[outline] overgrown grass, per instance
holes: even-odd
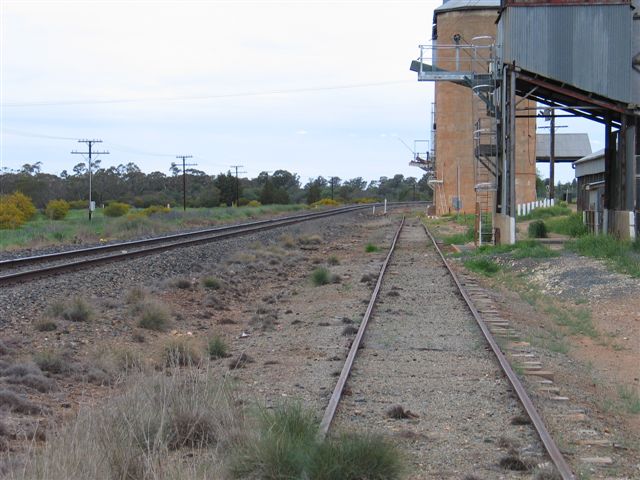
[[[479,247],[474,254],[481,256],[490,256],[504,254],[509,254],[513,259],[534,258],[549,258],[558,256],[559,253],[550,249],[536,240],[531,239],[516,242],[515,244],[508,244],[491,246],[487,245]]]
[[[488,276],[492,276],[500,271],[500,266],[495,262],[489,259],[484,257],[478,258],[471,258],[464,261],[465,267],[475,272]]]
[[[185,213],[180,209],[173,209],[170,213],[150,216],[141,213],[142,209],[132,209],[127,217],[112,218],[106,217],[101,208],[96,209],[89,223],[87,210],[70,210],[65,220],[52,221],[42,214],[38,214],[20,228],[15,230],[4,230],[0,238],[0,248],[4,249],[67,243],[72,241],[97,242],[104,240],[123,240],[145,235],[156,235],[186,228],[202,227],[243,221],[247,219],[298,211],[306,209],[307,205],[271,205],[267,206],[230,208],[225,207],[209,208],[189,208]]]
[[[318,422],[314,415],[298,405],[280,406],[272,411],[260,411],[257,434],[246,441],[236,453],[231,466],[232,475],[236,478],[256,478],[276,480],[295,479],[324,480],[358,480],[362,479],[375,480],[391,480],[400,478],[402,470],[402,462],[399,454],[393,445],[378,436],[366,435],[343,435],[322,441],[317,438]]]
[[[474,241],[475,236],[475,232],[473,227],[469,227],[465,233],[459,233],[450,235],[443,238],[443,243],[449,245],[459,245],[467,243]]]
[[[604,260],[614,269],[619,272],[638,278],[640,277],[640,241],[633,242],[620,240],[608,235],[585,235],[565,244],[565,248],[580,254]]]
[[[588,233],[587,228],[584,224],[580,213],[575,213],[570,215],[550,218],[546,219],[544,222],[547,227],[548,231],[555,233],[572,237],[579,237]]]

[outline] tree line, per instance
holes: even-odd
[[[366,198],[381,200],[385,198],[391,201],[430,200],[432,192],[424,174],[420,179],[399,174],[368,181],[361,177],[345,180],[338,177],[315,177],[303,184],[298,174],[283,170],[277,170],[272,173],[262,172],[256,178],[236,177],[229,171],[210,176],[203,171],[191,168],[185,171],[187,207],[216,207],[220,205],[232,206],[238,198],[240,206],[254,200],[266,204],[313,203],[323,198],[331,198],[340,202],[352,202]],[[158,171],[145,174],[134,162],[103,168],[98,160],[91,163],[92,199],[99,205],[115,201],[124,202],[142,209],[152,205],[181,205],[183,196],[183,176],[179,167],[173,163],[169,175]],[[27,164],[16,170],[4,169],[0,176],[0,194],[9,194],[19,191],[31,198],[36,207],[43,208],[51,199],[62,199],[69,201],[89,200],[89,171],[86,163],[77,163],[70,172],[65,170],[57,175],[42,172],[42,162]]]

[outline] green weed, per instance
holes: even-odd
[[[370,243],[368,243],[365,247],[365,252],[370,253],[376,252],[379,251],[379,247],[374,244]]]
[[[482,258],[472,258],[464,262],[465,267],[477,273],[480,273],[487,276],[492,276],[496,274],[500,270],[500,266],[496,263],[490,259],[481,257]]]
[[[640,277],[640,254],[638,251],[638,241],[634,242],[619,240],[609,235],[585,235],[565,244],[565,248],[585,256],[601,259],[605,261],[615,270],[619,272],[624,273],[636,278]]]
[[[216,359],[223,358],[228,356],[228,347],[222,338],[218,336],[213,336],[208,342],[207,347],[207,351],[211,359]]]
[[[255,438],[249,439],[237,452],[232,464],[232,474],[237,478],[258,478],[275,480],[296,479],[323,480],[356,480],[365,479],[378,480],[399,478],[402,471],[401,459],[395,447],[380,437],[368,435],[344,435],[322,441],[317,438],[318,422],[314,415],[298,405],[291,405],[276,408],[272,411],[262,411],[259,419],[258,434]]]

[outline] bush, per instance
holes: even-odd
[[[61,353],[50,350],[46,350],[34,354],[33,359],[40,369],[54,374],[69,371],[71,367],[68,361]]]
[[[12,193],[14,194],[0,196],[0,229],[17,229],[36,214],[36,210],[30,198],[19,192]]]
[[[216,290],[221,288],[221,282],[217,278],[208,276],[202,279],[202,283],[205,288]]]
[[[70,208],[70,204],[64,200],[50,200],[47,204],[45,208],[45,214],[49,219],[56,220],[61,220],[65,218]]]
[[[211,359],[215,359],[224,358],[228,356],[228,348],[226,344],[221,337],[215,336],[209,340],[207,347],[208,354]]]
[[[25,220],[23,213],[13,204],[9,203],[3,199],[0,199],[0,229],[16,229],[20,227],[24,224]]]
[[[544,221],[540,220],[535,220],[529,224],[528,231],[528,236],[531,238],[547,238],[547,228]]]
[[[137,306],[139,313],[139,317],[138,326],[145,329],[157,331],[165,331],[168,327],[170,316],[168,309],[164,305],[157,302],[148,301],[142,303]]]
[[[123,216],[129,212],[130,206],[127,204],[120,202],[111,202],[104,210],[104,215],[110,217],[119,217]]]
[[[329,284],[331,280],[330,271],[325,268],[321,267],[313,271],[311,278],[312,282],[315,286],[319,286]]]
[[[89,304],[79,297],[76,297],[67,302],[56,302],[49,306],[48,312],[51,316],[65,319],[66,320],[77,322],[84,322],[90,320],[93,315],[93,311]]]
[[[37,211],[30,197],[25,195],[20,192],[16,192],[8,196],[8,201],[17,207],[21,211],[23,215],[25,220],[27,221],[33,218],[37,212]]]
[[[359,198],[354,200],[354,203],[359,204],[364,204],[377,203],[378,201],[377,199],[368,197],[362,197],[364,198]]]
[[[251,207],[259,207],[262,205],[261,202],[260,202],[256,200],[252,200],[248,202],[246,206]]]
[[[38,321],[34,326],[37,331],[44,332],[54,331],[57,329],[57,325],[55,321],[51,320],[52,319],[43,318]]]
[[[166,214],[171,212],[171,209],[164,206],[157,205],[153,205],[144,209],[141,213],[147,216],[150,216],[158,214]]]

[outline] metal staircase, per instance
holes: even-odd
[[[494,230],[494,213],[496,209],[499,173],[497,128],[499,115],[496,94],[498,83],[498,62],[496,56],[496,49],[493,36],[472,37],[471,43],[463,43],[462,39],[454,37],[455,45],[420,45],[420,58],[412,63],[411,70],[418,72],[418,81],[449,81],[469,88],[473,91],[472,99],[473,105],[470,123],[473,127],[474,187],[476,198],[476,227],[475,237],[477,245],[492,244],[496,241]],[[442,192],[442,180],[439,188]]]

